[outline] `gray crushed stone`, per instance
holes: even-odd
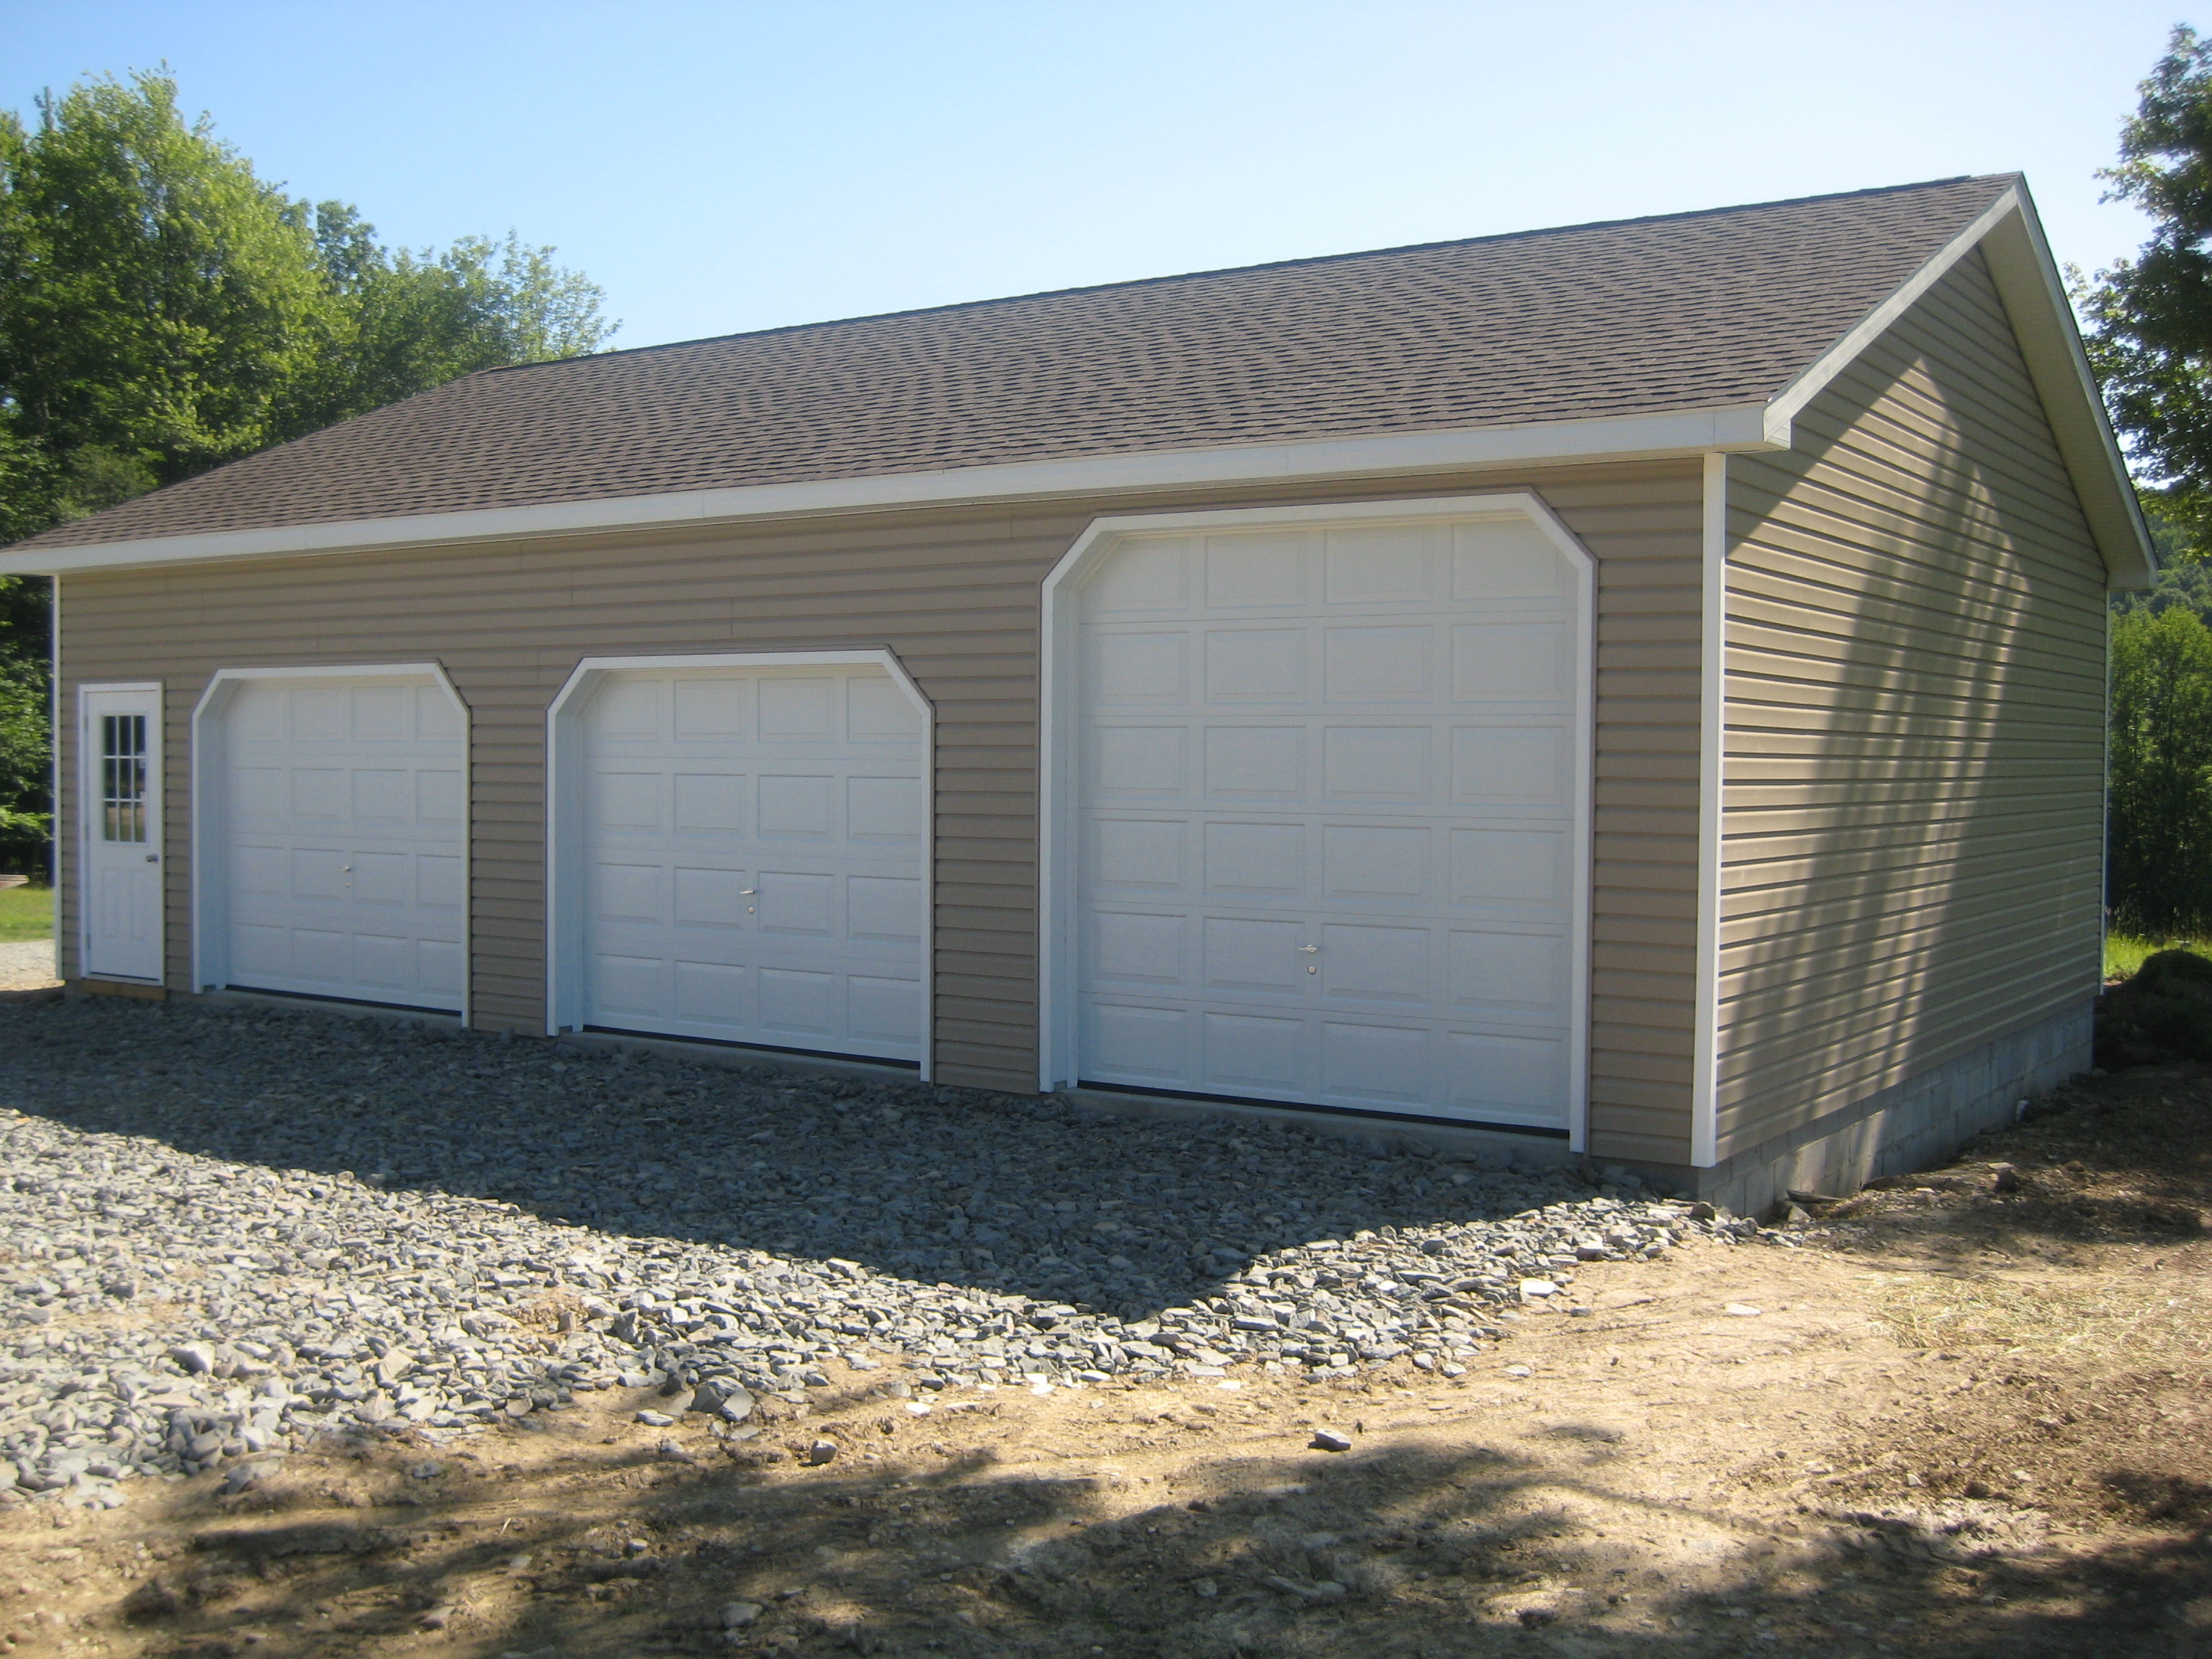
[[[830,1366],[884,1373],[884,1391],[1266,1372],[1338,1377],[1399,1361],[1453,1376],[1506,1337],[1517,1316],[1574,1300],[1577,1274],[1596,1262],[1653,1257],[1692,1231],[1749,1237],[1755,1228],[1640,1188],[1632,1175],[1463,1159],[1245,1122],[1104,1116],[1054,1099],[749,1071],[300,1011],[88,1000],[0,1006],[0,1501],[120,1504],[124,1482],[276,1454],[318,1435],[411,1431],[434,1442],[616,1387],[654,1388],[664,1408],[742,1419],[754,1395],[830,1387]]]

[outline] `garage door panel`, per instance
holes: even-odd
[[[744,738],[750,735],[753,717],[750,682],[737,679],[692,679],[676,680],[672,687],[673,736],[680,742]]]
[[[911,745],[922,733],[921,714],[887,677],[848,680],[847,736],[852,743],[865,744]]]
[[[1418,902],[1428,899],[1432,885],[1432,834],[1427,825],[1329,825],[1322,827],[1323,872],[1320,895],[1330,902]]]
[[[915,980],[881,978],[854,975],[847,977],[847,1027],[855,1037],[893,1043],[913,1043],[920,1040],[920,985]]]
[[[581,1024],[905,1060],[920,1058],[925,813],[921,715],[881,668],[679,668],[611,672],[592,694],[581,721],[588,779],[622,778],[631,796],[667,803],[652,822],[584,815],[586,956],[654,960],[661,966],[616,977],[602,965],[585,975]],[[603,701],[626,711],[609,720],[591,712]]]
[[[662,921],[665,871],[658,865],[629,864],[601,861],[593,866],[593,915],[602,921],[656,924]]]
[[[1200,1019],[1205,1063],[1200,1085],[1206,1092],[1262,1091],[1279,1095],[1296,1091],[1304,1083],[1306,1073],[1304,1021],[1294,1018],[1213,1011],[1206,1012]]]
[[[428,999],[443,1000],[446,1006],[458,1006],[464,994],[464,953],[459,943],[447,940],[417,939],[414,943],[418,988]]]
[[[764,870],[759,875],[759,927],[763,933],[828,939],[840,932],[837,901],[837,878],[832,874]]]
[[[404,854],[356,851],[349,855],[348,864],[352,878],[352,900],[355,905],[407,908],[414,902],[413,857]]]
[[[914,945],[920,943],[921,915],[921,884],[918,878],[881,876],[853,876],[846,878],[848,932],[853,939]]]
[[[1455,725],[1451,730],[1451,801],[1457,805],[1528,805],[1562,812],[1569,805],[1572,744],[1571,732],[1563,726],[1486,726]]]
[[[1425,1026],[1388,1025],[1337,1020],[1318,1022],[1322,1098],[1326,1103],[1364,1104],[1401,1109],[1425,1106],[1435,1097],[1434,1033]]]
[[[1569,702],[1573,695],[1573,659],[1571,640],[1564,623],[1553,622],[1465,623],[1452,629],[1452,698],[1455,702],[1492,702],[1512,704]]]
[[[1188,733],[1182,726],[1123,726],[1102,727],[1086,760],[1092,786],[1099,799],[1123,799],[1181,798],[1185,793]]]
[[[1094,878],[1104,887],[1175,890],[1184,884],[1184,847],[1188,830],[1181,819],[1103,817],[1098,819],[1091,851]]]
[[[771,678],[758,683],[759,736],[763,742],[821,744],[836,737],[839,725],[836,705],[837,679],[826,677]]]
[[[417,769],[414,774],[417,823],[423,829],[460,829],[466,811],[462,773],[458,769]]]
[[[1084,577],[1075,599],[1076,1075],[1098,1081],[1522,1123],[1565,1124],[1577,980],[1571,963],[1584,690],[1578,580],[1569,560],[1532,524],[1468,521],[1130,538]],[[1464,1067],[1495,1064],[1497,1080],[1468,1084]]]
[[[1538,1012],[1555,1009],[1567,991],[1565,939],[1559,936],[1456,928],[1449,934],[1449,1001],[1455,1008],[1486,1007]]]
[[[1087,1051],[1092,1058],[1091,1074],[1100,1079],[1152,1086],[1198,1086],[1198,1077],[1186,1054],[1193,1017],[1189,1010],[1101,1000],[1087,1011]]]
[[[1304,726],[1207,726],[1205,731],[1205,794],[1217,799],[1304,805],[1306,794],[1308,730]]]
[[[1425,1005],[1431,1000],[1435,978],[1431,929],[1423,927],[1382,927],[1370,924],[1324,923],[1318,929],[1322,948],[1316,954],[1321,994],[1333,999]]]
[[[1374,802],[1378,804],[1427,805],[1436,796],[1432,768],[1435,734],[1429,726],[1349,726],[1331,725],[1323,732],[1323,795],[1333,803]]]
[[[680,960],[674,969],[674,1007],[680,1020],[740,1029],[752,1023],[750,972],[743,965]]]
[[[1205,636],[1206,701],[1215,704],[1257,703],[1301,703],[1307,699],[1307,636],[1304,630],[1255,629],[1214,630]]]
[[[1204,884],[1207,894],[1297,898],[1306,890],[1308,827],[1302,823],[1263,822],[1258,823],[1213,820],[1200,826],[1204,839],[1205,860]]]
[[[289,771],[289,808],[294,818],[334,823],[343,818],[349,793],[348,774],[335,769],[295,765]]]
[[[1451,831],[1451,896],[1455,905],[1498,905],[1564,907],[1569,900],[1568,837],[1562,830],[1459,829]]]
[[[1186,981],[1185,941],[1188,923],[1184,916],[1102,909],[1096,913],[1088,936],[1093,979],[1101,985],[1136,986],[1181,986]]]
[[[673,775],[673,828],[681,833],[730,837],[743,835],[747,826],[748,800],[747,779],[743,774],[727,773],[678,772]]]
[[[853,842],[919,847],[923,828],[925,805],[921,781],[917,777],[860,775],[846,779],[847,834]]]
[[[1564,1039],[1462,1031],[1452,1033],[1448,1040],[1449,1104],[1465,1115],[1529,1122],[1557,1121],[1558,1101],[1567,1084],[1567,1055]]]
[[[673,871],[673,921],[678,927],[741,930],[751,925],[756,890],[750,878],[742,871],[677,866]]]
[[[458,855],[417,854],[414,860],[416,905],[423,909],[449,911],[458,915],[462,908],[464,897],[463,863]]]
[[[1431,629],[1424,626],[1334,626],[1324,629],[1325,697],[1328,704],[1426,702],[1433,701]]]
[[[763,838],[796,839],[827,842],[835,836],[837,828],[835,813],[837,780],[828,775],[769,775],[759,778],[759,833]]]
[[[462,997],[464,723],[439,687],[421,681],[370,676],[357,681],[247,681],[236,686],[219,714],[223,781],[221,914],[210,921],[222,937],[222,983],[457,1011]]]
[[[1303,994],[1308,955],[1300,949],[1306,930],[1302,921],[1216,916],[1205,917],[1201,929],[1203,957],[1202,984],[1208,989]]]

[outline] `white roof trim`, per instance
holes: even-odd
[[[2109,586],[2148,587],[2157,580],[2154,551],[2125,462],[2103,404],[2054,260],[2024,185],[2015,184],[1766,405],[1765,435],[1777,448],[1793,448],[1795,417],[1970,252],[1981,247],[2106,567]]]
[[[1250,484],[1294,479],[1387,476],[1501,465],[1698,455],[1713,450],[1770,448],[1759,404],[1415,434],[1100,456],[947,470],[228,532],[0,553],[0,574],[118,569],[233,558],[266,558],[660,526],[1207,485]]]

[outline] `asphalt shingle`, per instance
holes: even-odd
[[[1995,176],[1283,263],[789,328],[479,373],[30,538],[26,546],[82,545],[190,534],[1153,451],[1450,429],[1727,406],[1764,400],[1784,387],[2015,181]]]

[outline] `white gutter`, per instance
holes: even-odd
[[[57,574],[228,559],[331,554],[465,542],[1039,498],[1339,477],[1379,477],[1516,464],[1694,456],[1722,449],[1769,449],[1762,407],[1746,406],[1425,433],[1115,455],[388,518],[0,552],[0,574]]]

